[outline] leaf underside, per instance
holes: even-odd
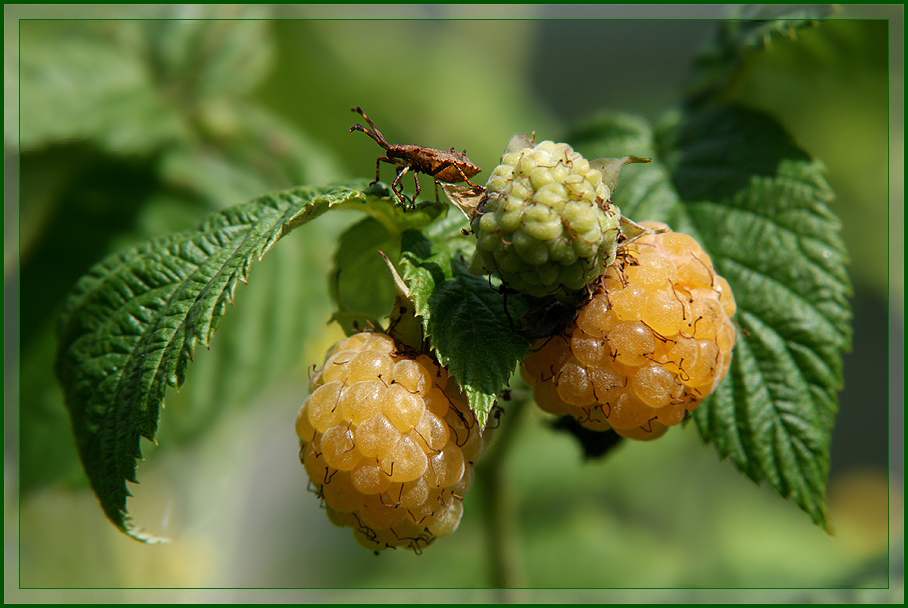
[[[653,158],[652,165],[626,168],[615,196],[622,213],[635,221],[661,221],[696,238],[712,258],[716,271],[729,282],[736,298],[738,339],[730,372],[713,395],[692,414],[702,437],[757,483],[765,479],[782,497],[791,498],[818,524],[828,529],[825,494],[833,423],[843,379],[841,353],[851,346],[850,282],[845,269],[847,258],[837,219],[827,207],[834,195],[824,178],[822,165],[802,152],[772,118],[754,111],[732,106],[710,106],[671,116],[654,130],[637,117],[603,115],[577,130],[571,140],[588,157],[634,154]]]
[[[111,521],[130,536],[150,543],[162,540],[134,526],[126,512],[127,480],[136,483],[137,460],[141,458],[140,437],[154,441],[166,389],[183,384],[186,368],[197,346],[208,346],[239,282],[247,280],[252,263],[262,258],[280,238],[335,206],[365,210],[367,198],[360,189],[340,186],[324,188],[300,188],[270,194],[207,217],[196,228],[156,239],[120,251],[97,264],[78,282],[65,303],[58,327],[57,375],[62,385],[82,462],[92,487]]]

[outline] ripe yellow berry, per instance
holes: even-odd
[[[428,355],[411,356],[402,351],[388,335],[363,331],[342,341],[330,350],[324,367],[314,374],[310,394],[297,413],[296,430],[301,445],[300,458],[317,494],[324,502],[329,519],[335,525],[352,528],[356,540],[373,551],[401,546],[419,552],[439,537],[455,531],[463,512],[462,501],[473,480],[472,468],[484,449],[484,441],[475,418],[456,382]]]
[[[602,277],[602,291],[594,295],[563,334],[541,341],[522,364],[523,377],[533,386],[537,404],[547,412],[575,417],[581,425],[594,430],[612,429],[623,436],[639,440],[655,439],[680,422],[715,388],[728,371],[737,334],[729,317],[735,313],[735,302],[727,281],[715,273],[710,258],[689,235],[668,232],[645,235],[627,244]],[[660,224],[643,224],[651,228],[668,228]]]

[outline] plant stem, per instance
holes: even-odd
[[[501,601],[515,601],[514,594],[505,590],[525,586],[520,557],[515,497],[506,472],[506,458],[520,422],[520,415],[526,406],[527,400],[518,400],[510,403],[507,411],[508,415],[488,453],[477,467],[477,482],[481,489],[482,507],[485,513],[486,537],[488,544],[491,586],[503,590]]]

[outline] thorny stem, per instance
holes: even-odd
[[[520,416],[528,400],[520,399],[510,402],[489,452],[477,465],[477,480],[481,493],[490,565],[491,586],[501,590],[501,602],[512,602],[517,600],[512,589],[525,586],[520,555],[515,498],[506,472],[507,456],[520,423]]]

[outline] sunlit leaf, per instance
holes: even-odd
[[[151,541],[156,539],[130,522],[126,511],[127,481],[136,482],[136,461],[141,457],[140,438],[154,440],[166,388],[182,385],[188,364],[196,347],[209,345],[222,315],[233,300],[238,282],[246,282],[252,264],[266,254],[280,238],[333,207],[365,208],[366,198],[360,190],[343,187],[304,188],[274,193],[209,216],[194,229],[157,238],[111,255],[92,268],[76,285],[65,304],[58,326],[57,374],[63,387],[83,465],[104,510],[113,523],[137,539]],[[288,281],[306,279],[293,276]]]

